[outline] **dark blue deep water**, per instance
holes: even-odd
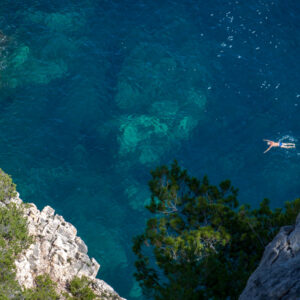
[[[0,166],[13,177],[23,200],[36,203],[39,208],[49,204],[78,228],[78,233],[89,246],[89,254],[100,262],[101,268],[98,276],[108,282],[124,297],[135,300],[143,298],[132,276],[134,257],[131,251],[131,238],[142,231],[147,216],[143,207],[149,196],[147,185],[150,170],[161,163],[169,163],[175,158],[195,176],[208,175],[214,184],[228,177],[240,191],[239,200],[255,206],[265,197],[270,198],[272,206],[282,206],[286,200],[292,200],[300,196],[300,117],[300,2],[295,0],[203,1],[171,1],[19,0],[0,0]],[[266,146],[262,138],[295,142],[298,148],[292,150],[274,149],[263,155]]]

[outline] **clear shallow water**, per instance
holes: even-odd
[[[131,252],[131,238],[142,230],[147,215],[142,207],[149,197],[147,186],[149,170],[161,163],[168,163],[176,158],[197,177],[207,173],[214,184],[228,177],[240,191],[240,201],[256,205],[265,197],[269,197],[273,206],[281,206],[285,201],[299,197],[300,149],[290,151],[274,149],[263,155],[266,145],[262,142],[262,138],[294,140],[298,144],[300,128],[299,116],[300,98],[299,74],[300,6],[296,1],[210,1],[166,1],[162,3],[145,1],[79,1],[21,1],[3,1],[0,5],[0,28],[7,38],[0,41],[1,66],[0,79],[0,166],[13,177],[23,200],[36,203],[39,208],[49,204],[77,227],[78,233],[88,245],[90,254],[101,263],[99,276],[110,284],[124,297],[131,299],[142,299],[140,292],[132,277],[134,257]]]

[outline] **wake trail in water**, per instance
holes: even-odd
[[[289,157],[297,156],[300,157],[300,153],[298,148],[297,145],[298,139],[295,137],[291,135],[287,134],[287,135],[282,136],[278,141],[282,143],[292,143],[296,144],[296,148],[294,149],[284,149],[284,151],[283,153]]]
[[[290,135],[285,135],[279,139],[279,142],[291,142],[295,143],[299,140],[298,139]]]

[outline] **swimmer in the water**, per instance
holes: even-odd
[[[287,149],[294,148],[296,147],[294,143],[285,143],[279,142],[281,141],[275,142],[270,140],[264,139],[264,141],[266,141],[269,146],[268,149],[265,150],[264,153],[268,152],[272,147],[278,147]]]

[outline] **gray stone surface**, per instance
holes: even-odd
[[[288,226],[282,227],[280,231],[270,244],[266,248],[261,261],[258,267],[252,275],[251,275],[243,292],[238,299],[243,300],[250,299],[289,300],[300,299],[300,218],[300,213],[297,218],[295,226]]]

